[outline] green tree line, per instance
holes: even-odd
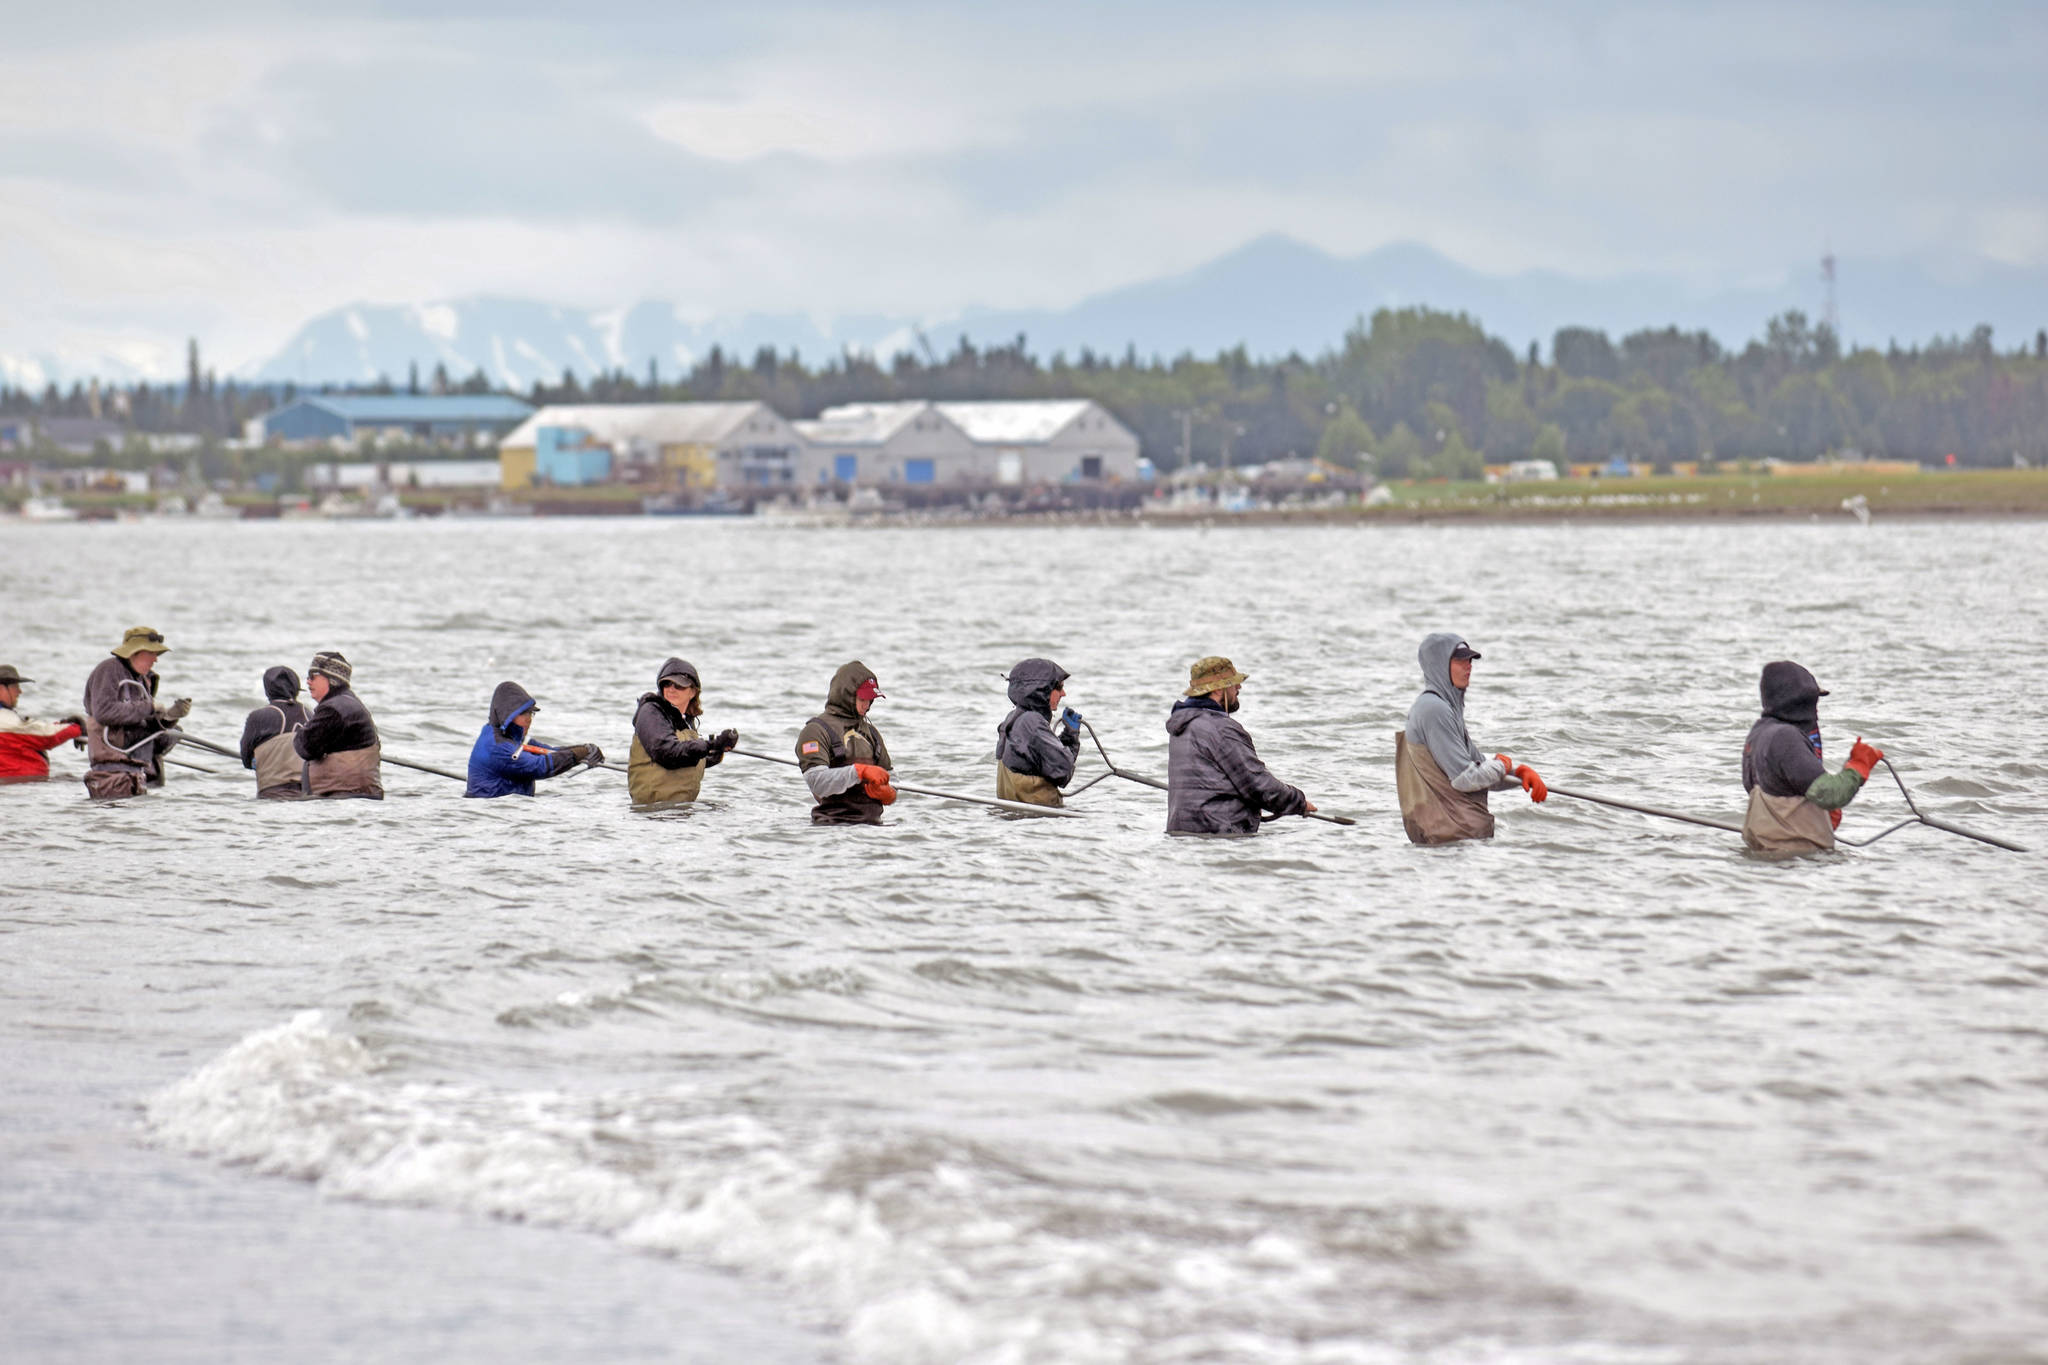
[[[613,372],[536,384],[523,396],[538,403],[761,399],[788,416],[810,416],[833,404],[915,398],[953,401],[1087,396],[1100,402],[1139,436],[1146,454],[1163,470],[1196,460],[1216,468],[1312,454],[1385,477],[1476,475],[1481,463],[1544,457],[1558,462],[1807,460],[1852,450],[1876,457],[1989,466],[2048,462],[2048,331],[2029,346],[2000,352],[1988,327],[1914,348],[1844,350],[1830,329],[1795,311],[1770,320],[1762,336],[1731,352],[1705,332],[1645,329],[1615,340],[1595,328],[1567,327],[1554,334],[1547,363],[1534,346],[1520,356],[1466,315],[1413,308],[1378,311],[1319,356],[1254,359],[1241,347],[1208,358],[1058,353],[1041,360],[1023,338],[980,348],[964,338],[945,356],[838,356],[815,365],[765,347],[748,360],[715,348],[683,374]],[[186,385],[127,387],[116,404],[85,389],[0,390],[0,414],[83,415],[94,404],[119,410],[133,429],[223,435],[293,394],[292,388],[222,386],[200,369],[195,345]],[[424,384],[415,366],[406,391],[481,392],[491,387],[481,371],[459,382],[439,368]],[[388,382],[352,392],[398,391]]]

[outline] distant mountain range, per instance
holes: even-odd
[[[1077,352],[1209,355],[1242,343],[1254,355],[1317,354],[1338,344],[1349,325],[1379,308],[1421,305],[1468,313],[1520,353],[1566,325],[1594,326],[1617,336],[1644,327],[1704,328],[1734,348],[1761,334],[1767,319],[1793,307],[1818,318],[1824,303],[1817,262],[1787,270],[1779,283],[1706,291],[1664,274],[1579,278],[1542,270],[1502,276],[1474,272],[1421,245],[1400,244],[1345,259],[1278,234],[1258,239],[1193,270],[1099,294],[1062,310],[978,310],[921,326],[914,318],[868,315],[819,318],[791,314],[691,320],[663,301],[590,311],[523,299],[482,297],[423,304],[357,304],[333,310],[306,323],[273,357],[238,377],[302,383],[404,381],[415,362],[425,382],[438,362],[458,380],[481,368],[493,383],[510,389],[621,366],[641,377],[652,357],[661,376],[674,378],[718,345],[744,363],[763,345],[816,362],[850,348],[886,358],[927,345],[944,355],[965,335],[977,345],[1006,344],[1022,333],[1033,353]],[[1913,345],[1989,322],[2002,348],[2030,341],[2048,322],[2048,270],[1977,261],[1949,270],[1913,262],[1843,260],[1838,267],[1842,329],[1853,343]]]

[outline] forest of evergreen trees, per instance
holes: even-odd
[[[1255,359],[1239,348],[1207,359],[1098,355],[1035,357],[1024,337],[980,349],[964,340],[946,356],[837,357],[817,365],[764,348],[749,360],[714,349],[683,376],[621,370],[584,380],[568,373],[523,395],[535,403],[761,399],[790,417],[809,416],[832,404],[911,398],[942,400],[1086,397],[1099,401],[1139,434],[1146,454],[1164,471],[1192,459],[1215,467],[1310,453],[1389,478],[1424,475],[1474,476],[1483,460],[1605,461],[1617,456],[1661,466],[1677,461],[1775,458],[1802,461],[1851,450],[1878,457],[2001,467],[2048,462],[2048,331],[2016,350],[1998,351],[1988,328],[1904,350],[1842,349],[1829,329],[1791,311],[1769,322],[1763,336],[1732,352],[1705,333],[1646,329],[1615,340],[1597,330],[1573,327],[1556,332],[1547,363],[1533,346],[1520,357],[1467,316],[1415,308],[1379,311],[1320,356]],[[217,441],[240,433],[243,421],[295,396],[292,386],[239,386],[203,369],[194,343],[184,384],[0,390],[0,416],[109,416],[134,432],[190,432]],[[403,381],[349,391],[482,392],[492,387],[481,371],[460,381],[439,368],[423,379],[416,368]]]

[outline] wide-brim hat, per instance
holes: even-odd
[[[138,626],[129,628],[124,634],[122,641],[110,651],[116,657],[127,659],[139,652],[148,652],[159,655],[169,652],[170,648],[160,632],[150,627]]]
[[[17,685],[35,681],[19,674],[16,668],[12,665],[0,665],[0,685]]]
[[[1249,675],[1236,670],[1230,659],[1220,656],[1208,656],[1197,661],[1190,668],[1190,684],[1185,694],[1188,697],[1197,697],[1243,683]]]

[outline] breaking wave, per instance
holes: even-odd
[[[1456,1216],[1428,1207],[1333,1207],[1178,1199],[1132,1188],[1066,1185],[1016,1151],[928,1133],[868,1131],[852,1123],[794,1125],[729,1110],[691,1086],[589,1096],[410,1080],[368,1046],[309,1012],[245,1038],[218,1058],[147,1099],[145,1125],[154,1143],[314,1183],[329,1196],[380,1203],[422,1205],[605,1235],[633,1247],[773,1279],[837,1328],[852,1359],[896,1362],[1125,1361],[1134,1359],[1395,1360],[1367,1329],[1374,1294],[1396,1291],[1409,1270],[1463,1248],[1467,1233]]]

